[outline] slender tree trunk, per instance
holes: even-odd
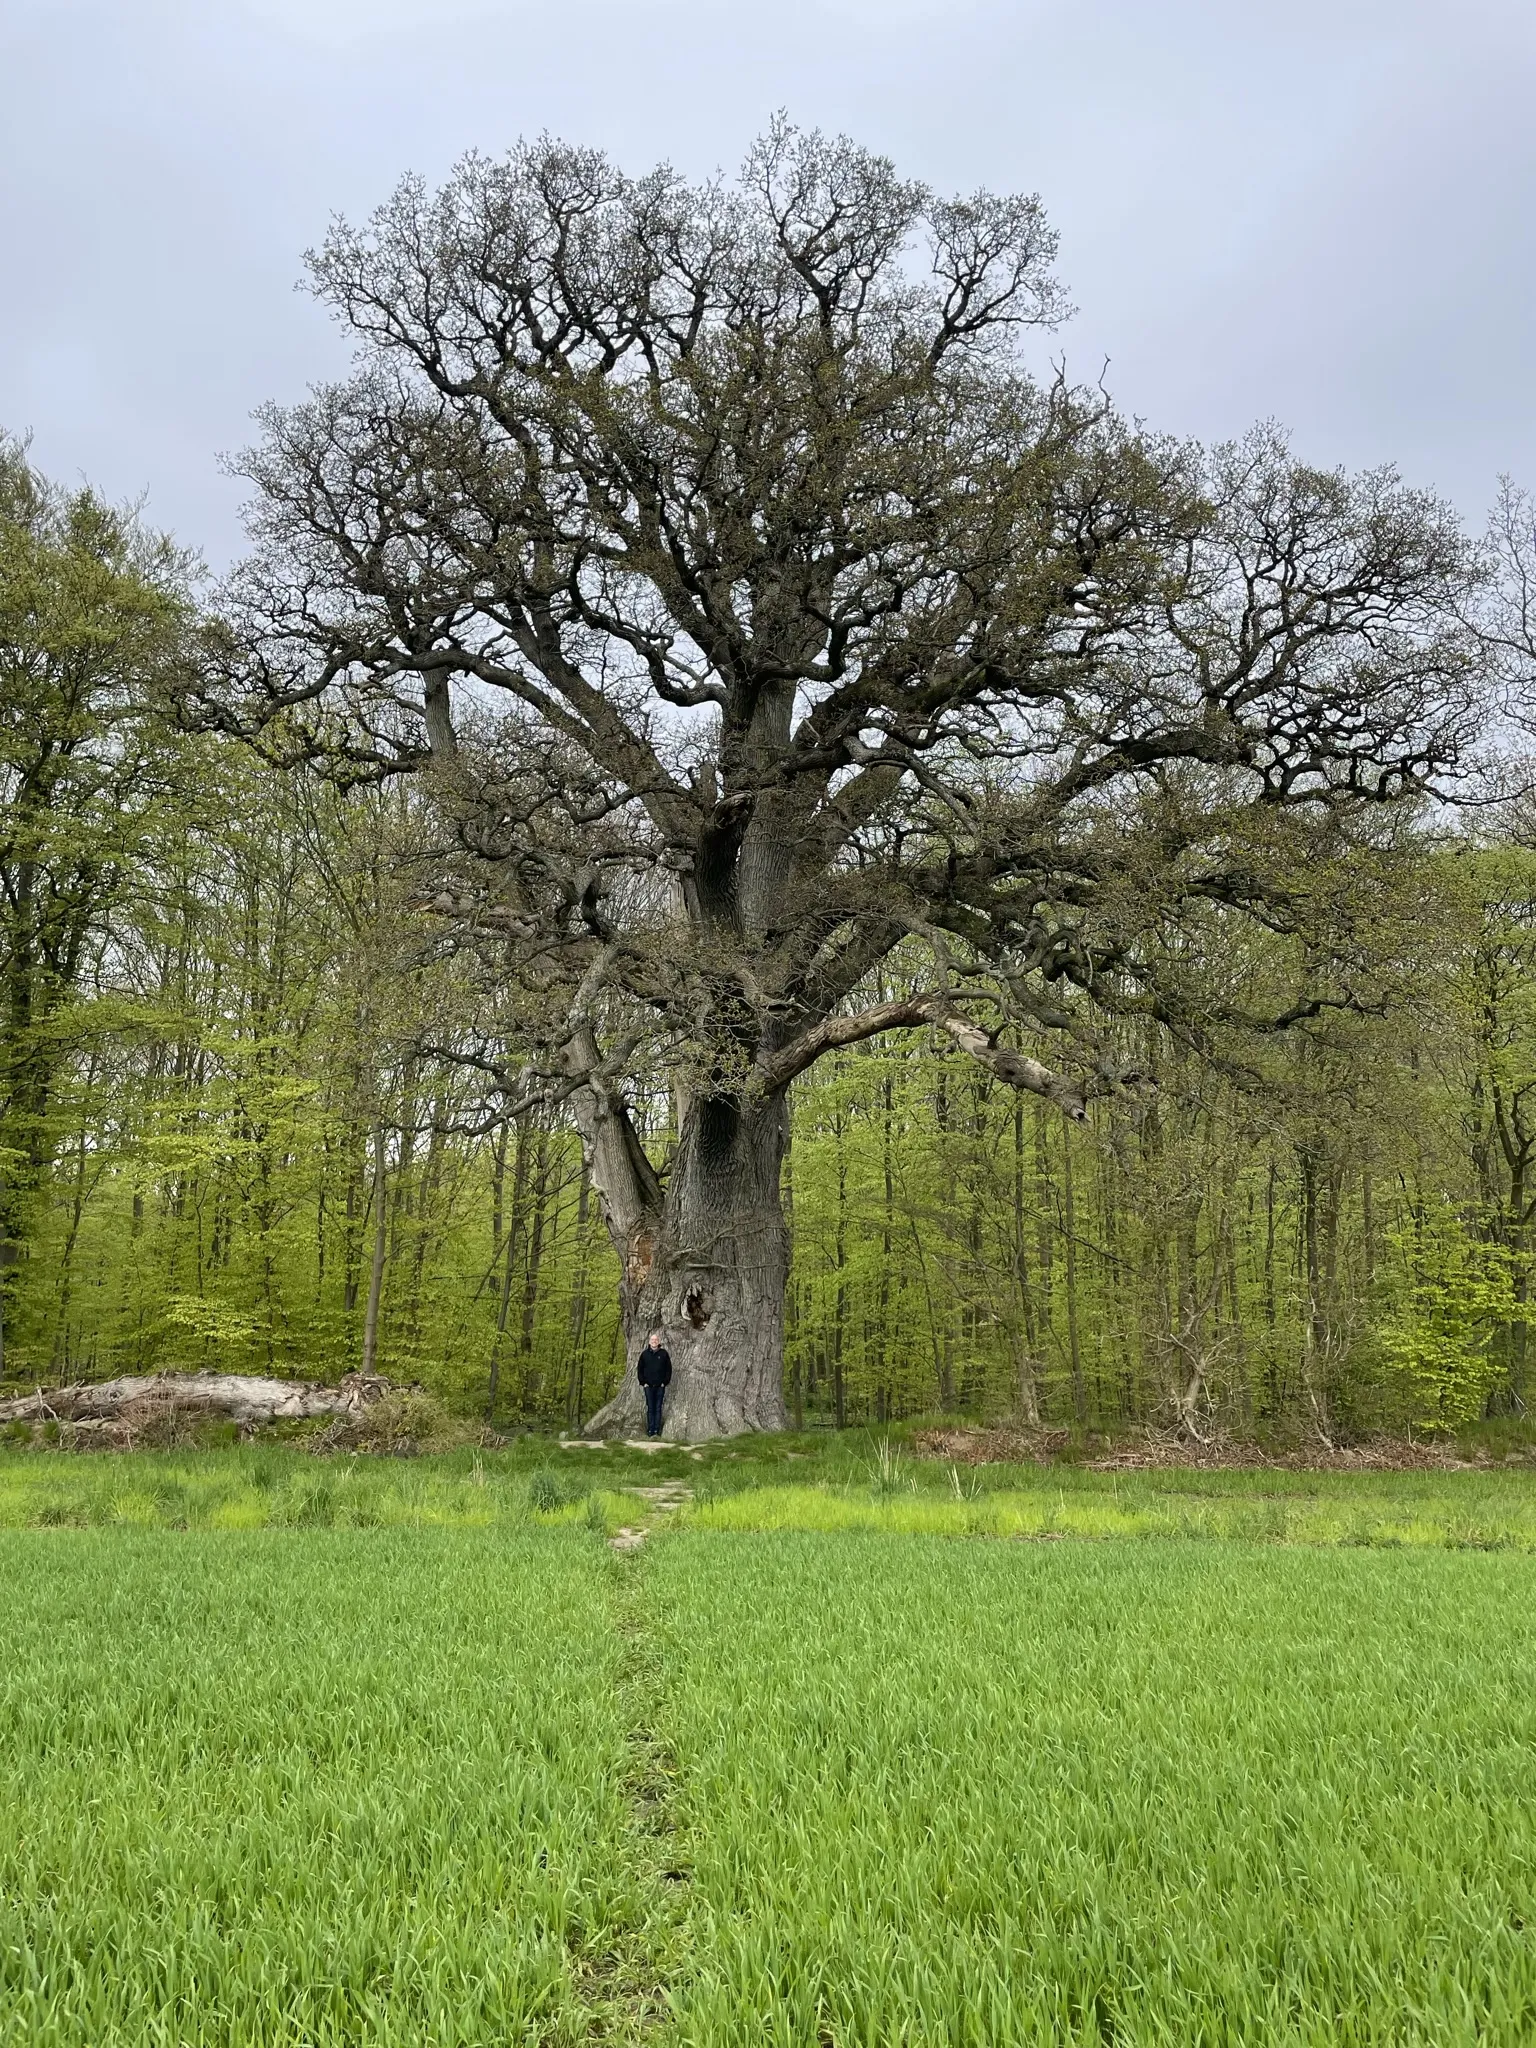
[[[806,1377],[803,1360],[804,1347],[798,1342],[798,1289],[796,1279],[792,1270],[786,1283],[785,1298],[785,1356],[794,1361],[790,1371],[790,1395],[794,1426],[796,1432],[804,1430]],[[786,1244],[792,1247],[794,1240],[794,1198],[793,1133],[791,1116],[787,1125],[781,1174],[782,1199],[785,1223]]]
[[[426,1163],[415,1214],[415,1234],[406,1316],[406,1340],[408,1352],[415,1353],[420,1333],[421,1303],[427,1251],[440,1191],[446,1153],[445,1128],[448,1112],[446,1102],[439,1096],[434,1102]]]
[[[847,1416],[846,1407],[845,1346],[847,1297],[846,1274],[846,1225],[847,1203],[846,1157],[844,1150],[844,1121],[840,1109],[833,1118],[833,1127],[836,1144],[836,1166],[837,1204],[835,1234],[835,1302],[832,1357],[835,1426],[840,1430],[846,1427]]]
[[[360,1284],[360,1241],[365,1203],[363,1192],[366,1160],[366,1134],[359,1120],[348,1125],[346,1144],[347,1174],[343,1244],[343,1312],[349,1319],[356,1309]]]
[[[73,1259],[86,1201],[87,1131],[83,1120],[78,1136],[70,1219],[59,1262],[60,1284],[52,1358],[53,1369],[56,1373],[68,1362],[68,1331],[73,1279]],[[94,1079],[94,1060],[90,1078]]]
[[[1318,1212],[1319,1184],[1318,1163],[1314,1154],[1307,1150],[1301,1155],[1302,1183],[1302,1248],[1306,1279],[1307,1306],[1303,1345],[1303,1382],[1318,1430],[1325,1443],[1332,1444],[1325,1386],[1320,1385],[1319,1372],[1326,1368],[1327,1321],[1322,1284]]]
[[[515,1228],[508,1232],[505,1241],[504,1262],[499,1291],[498,1310],[489,1371],[486,1419],[488,1423],[494,1422],[499,1389],[500,1372],[512,1290],[513,1272],[519,1234]]]
[[[492,1149],[492,1252],[491,1263],[493,1267],[499,1262],[502,1246],[503,1214],[503,1200],[507,1150],[508,1124],[504,1121],[498,1126]]]
[[[893,1119],[894,1095],[892,1079],[888,1067],[882,1082],[882,1159],[883,1193],[881,1251],[881,1274],[878,1307],[879,1349],[881,1381],[881,1420],[888,1419],[893,1372],[893,1352],[890,1307],[894,1233]]]
[[[1243,1320],[1239,1270],[1235,1235],[1229,1212],[1224,1225],[1223,1247],[1230,1319],[1231,1339],[1236,1365],[1239,1397],[1245,1422],[1251,1423],[1254,1405],[1247,1332]]]
[[[584,1390],[590,1249],[589,1230],[591,1181],[587,1162],[583,1156],[580,1173],[576,1215],[575,1276],[570,1309],[570,1365],[567,1399],[567,1424],[573,1428],[579,1422],[584,1401]]]
[[[1033,1426],[1040,1420],[1035,1360],[1035,1320],[1027,1267],[1024,1185],[1025,1168],[1024,1109],[1022,1097],[1016,1096],[1013,1109],[1012,1244],[1016,1284],[1019,1296],[1022,1341],[1017,1347],[1017,1378],[1019,1407],[1022,1419]]]
[[[362,1350],[361,1369],[366,1376],[376,1371],[378,1328],[388,1240],[388,1221],[386,1213],[386,1172],[384,1127],[381,1119],[375,1126],[372,1202],[374,1225],[374,1239],[369,1290],[365,1315]]]
[[[494,1420],[517,1256],[526,1230],[526,1206],[529,1151],[527,1120],[519,1119],[516,1133],[510,1216],[507,1221],[497,1315],[488,1382],[487,1422]]]
[[[1052,1342],[1053,1250],[1052,1218],[1055,1206],[1054,1188],[1050,1174],[1045,1106],[1037,1102],[1034,1113],[1035,1201],[1036,1205],[1036,1270],[1039,1276],[1042,1344]]]
[[[1082,1362],[1078,1308],[1073,1151],[1070,1130],[1063,1128],[1063,1191],[1065,1284],[1068,1322],[1069,1353],[1075,1418],[1080,1428],[1087,1422],[1087,1401]]]
[[[533,1364],[540,1272],[543,1261],[548,1193],[549,1131],[541,1125],[535,1149],[530,1227],[528,1234],[528,1250],[523,1283],[520,1326],[520,1352],[522,1360],[522,1398],[526,1413],[537,1411],[540,1388]]]

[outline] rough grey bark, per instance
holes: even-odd
[[[506,1045],[485,1057],[510,1099],[571,1105],[623,1270],[628,1364],[656,1320],[677,1363],[669,1427],[680,1435],[783,1424],[779,1355],[786,1253],[778,1184],[786,1090],[819,1057],[884,1031],[933,1030],[1000,1079],[1081,1120],[1091,1097],[1136,1085],[1104,1020],[1137,1015],[1204,1048],[1216,1033],[1285,1030],[1373,997],[1364,913],[1334,948],[1344,874],[1362,903],[1382,847],[1370,813],[1441,785],[1481,730],[1462,612],[1474,566],[1453,515],[1383,473],[1355,480],[1302,467],[1270,432],[1207,457],[1120,421],[1102,393],[1034,379],[1015,338],[1060,316],[1053,237],[1033,196],[940,198],[865,150],[775,122],[734,187],[626,177],[600,156],[549,142],[461,165],[439,195],[411,181],[360,231],[338,224],[313,262],[314,283],[361,349],[356,376],[264,421],[266,440],[250,454],[256,552],[234,577],[199,716],[359,777],[427,772],[450,830],[432,906],[516,1015]],[[650,1161],[623,1092],[639,1075],[688,1099],[670,1166]],[[1232,965],[1253,922],[1291,955],[1249,1003]],[[638,1426],[642,1399],[629,1374],[599,1426]],[[1010,1040],[1021,1031],[1064,1047],[1060,1071]]]
[[[688,1103],[661,1204],[643,1204],[621,1233],[599,1168],[594,1176],[623,1265],[621,1303],[626,1346],[625,1375],[613,1398],[587,1423],[588,1434],[633,1435],[644,1426],[644,1399],[634,1369],[649,1332],[660,1326],[675,1367],[664,1410],[664,1437],[686,1441],[788,1426],[782,1384],[784,1298],[788,1273],[788,1241],[780,1194],[780,1175],[788,1129],[785,1099],[780,1094],[753,1109],[717,1096]]]

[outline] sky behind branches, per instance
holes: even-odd
[[[145,497],[150,517],[221,565],[240,549],[240,486],[221,474],[217,455],[248,440],[251,408],[344,368],[344,343],[294,283],[333,211],[364,216],[408,169],[438,180],[466,147],[494,151],[542,130],[601,146],[635,172],[665,157],[691,176],[734,167],[775,108],[878,148],[941,189],[1038,190],[1062,236],[1060,270],[1079,312],[1054,344],[1074,374],[1096,376],[1149,425],[1214,441],[1275,417],[1308,459],[1362,465],[1391,461],[1480,521],[1502,470],[1536,487],[1536,10],[1531,0],[1350,0],[1087,0],[1073,9],[1026,0],[603,0],[542,6],[499,0],[0,0],[0,426],[32,434],[35,460],[64,481],[87,476],[115,497]]]

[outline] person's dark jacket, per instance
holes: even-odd
[[[643,1386],[667,1386],[672,1376],[672,1364],[669,1353],[665,1348],[653,1348],[649,1344],[641,1351],[637,1369],[639,1382]]]

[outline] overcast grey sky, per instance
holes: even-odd
[[[772,111],[853,135],[939,187],[1039,190],[1062,235],[1061,271],[1080,310],[1060,342],[1074,371],[1108,370],[1120,402],[1159,427],[1216,439],[1275,416],[1308,458],[1359,465],[1391,460],[1480,519],[1502,469],[1536,486],[1536,0],[1085,0],[1074,8],[1025,0],[563,0],[0,0],[0,425],[33,433],[35,459],[61,478],[89,477],[115,497],[146,495],[151,516],[222,564],[240,545],[239,488],[219,473],[217,455],[247,440],[250,409],[335,372],[345,357],[321,313],[291,288],[332,211],[364,215],[408,168],[436,179],[467,146],[496,150],[541,129],[602,146],[635,171],[665,156],[689,174],[733,167]]]

